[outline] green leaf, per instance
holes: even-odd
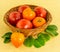
[[[10,32],[5,33],[2,37],[3,39],[4,37],[4,43],[6,43],[10,42],[10,38],[12,33]]]
[[[40,45],[43,45],[41,46],[45,45],[45,43],[44,39],[42,35],[40,35],[37,40],[39,41]]]
[[[39,32],[38,37],[43,34],[44,33],[40,33]]]
[[[46,28],[53,31],[57,31],[58,29],[56,25],[50,25]]]
[[[43,33],[39,33],[38,36],[38,38],[41,34],[41,37],[45,40],[43,41],[48,41],[50,38],[49,34]]]
[[[30,47],[33,45],[34,40],[32,36],[29,36],[29,37],[25,39],[24,44],[25,46]]]
[[[9,43],[10,41],[10,39],[9,38],[5,38],[4,41],[4,43]]]
[[[36,38],[34,41],[34,44],[33,45],[37,48],[41,47],[42,46]]]
[[[57,36],[59,34],[57,32],[49,29],[46,29],[45,31],[53,36]]]
[[[12,33],[10,32],[5,33],[2,37],[3,38],[10,38],[10,37]]]
[[[53,36],[57,36],[58,35],[57,31],[58,29],[56,25],[50,25],[46,28],[45,32],[46,32]]]
[[[42,35],[45,41],[51,40],[50,39],[50,38],[49,34],[47,34],[43,33]]]

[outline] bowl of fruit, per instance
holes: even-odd
[[[42,7],[33,5],[19,5],[21,6],[17,6],[12,8],[8,11],[6,12],[4,17],[4,21],[10,28],[13,32],[17,32],[15,31],[24,33],[24,36],[28,37],[28,36],[32,35],[30,36],[34,36],[41,32],[45,30],[50,23],[52,19],[50,12],[46,9]]]

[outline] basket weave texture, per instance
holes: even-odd
[[[52,20],[52,17],[50,13],[47,9],[45,9],[47,12],[46,20],[47,22],[43,25],[37,28],[31,29],[19,29],[11,25],[8,21],[9,14],[14,11],[17,11],[19,9],[17,8],[21,6],[22,5],[15,7],[14,7],[10,9],[10,10],[5,13],[4,17],[4,21],[10,28],[14,33],[16,31],[24,33],[25,36],[27,37],[31,35],[34,36],[41,32],[45,30]],[[33,9],[37,6],[34,5],[27,5],[29,6]]]

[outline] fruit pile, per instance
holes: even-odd
[[[18,8],[16,11],[10,12],[8,18],[9,16],[8,20],[10,24],[20,29],[31,29],[40,27],[46,23],[47,21],[46,22],[47,16],[47,11],[42,7],[38,7],[38,6],[33,8],[27,5],[23,5],[19,7]],[[36,33],[37,37],[36,38],[30,35],[31,36],[25,37],[23,32],[8,32],[3,35],[2,38],[4,38],[4,43],[9,43],[10,42],[17,48],[21,46],[23,44],[27,47],[32,47],[30,46],[34,45],[34,47],[38,48],[44,46],[47,41],[50,40],[51,36],[53,37],[58,35],[57,29],[58,30],[57,26],[53,25],[51,25],[47,26],[47,27],[43,32],[39,32],[37,35]],[[34,31],[34,33],[35,33],[35,32]]]
[[[8,19],[10,24],[20,29],[30,29],[39,27],[46,23],[46,16],[47,12],[44,8],[40,7],[35,7],[33,10],[30,6],[26,5],[21,5],[23,6],[18,7],[18,11],[14,11],[9,14],[9,18]]]

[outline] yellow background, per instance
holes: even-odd
[[[4,14],[11,8],[15,6],[21,5],[24,4],[31,4],[41,6],[45,8],[50,11],[51,15],[52,15],[53,19],[51,23],[52,24],[53,24],[57,25],[58,29],[58,32],[60,32],[60,0],[0,0],[0,52],[60,52],[60,33],[58,36],[53,38],[45,44],[46,45],[40,48],[30,47],[32,48],[25,47],[24,45],[20,46],[22,47],[16,48],[10,43],[6,44],[3,43],[3,39],[1,37],[3,34],[9,31],[11,31],[5,24],[3,21]]]

